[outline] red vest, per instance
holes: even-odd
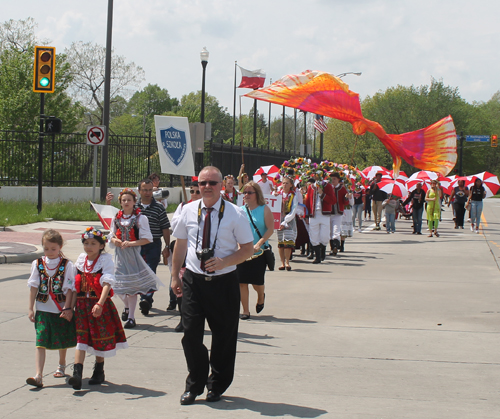
[[[320,196],[318,196],[317,190],[310,185],[308,188],[305,200],[304,201],[310,217],[314,217],[316,208],[316,200],[317,198],[321,199],[322,203],[322,214],[327,215],[332,214],[332,207],[336,202],[336,200],[332,185],[330,183],[326,183]]]

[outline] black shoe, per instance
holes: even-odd
[[[167,311],[172,311],[176,309],[176,302],[172,302],[172,300],[169,304],[168,308],[167,306]]]
[[[126,323],[125,323],[123,327],[129,329],[136,327],[136,323],[134,319],[128,319]]]
[[[139,304],[140,309],[142,314],[146,316],[149,315],[149,312],[152,306],[152,304],[147,300],[141,300]]]
[[[105,376],[103,366],[104,368],[104,362],[100,363],[95,362],[94,367],[94,371],[92,376],[89,380],[89,385],[98,385],[102,384],[105,380]]]
[[[311,246],[311,248],[310,252],[307,257],[308,260],[311,260],[315,258],[314,252],[315,250],[315,246]]]
[[[265,295],[264,293],[264,302],[261,304],[256,304],[256,312],[259,313],[264,309]]]
[[[127,321],[128,319],[129,312],[129,308],[124,308],[124,309],[121,316],[122,321]]]
[[[240,317],[241,320],[246,320],[250,319],[250,314],[242,314]]]
[[[321,245],[316,245],[318,246],[313,246],[313,252],[315,256],[314,256],[315,258],[312,263],[314,264],[318,264],[321,263],[322,260],[321,255]]]
[[[207,394],[206,399],[207,402],[216,402],[220,400],[221,398],[221,394],[214,390],[210,390]]]
[[[341,252],[345,252],[344,251],[345,240],[341,240],[340,245],[339,251]]]
[[[189,405],[193,404],[197,396],[194,392],[186,391],[181,395],[180,402],[181,405]]]
[[[184,332],[184,328],[182,324],[182,319],[177,326],[176,326],[174,330],[175,330],[175,332],[179,333]]]
[[[74,390],[81,390],[82,386],[82,382],[83,364],[79,363],[75,363],[73,367],[73,376],[68,379],[68,384],[71,385]]]

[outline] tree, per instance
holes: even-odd
[[[178,100],[170,97],[167,89],[163,89],[156,85],[148,84],[145,88],[140,91],[135,92],[131,99],[129,101],[126,110],[129,114],[134,115],[141,119],[142,128],[141,132],[144,136],[147,130],[153,129],[154,125],[154,115],[162,115],[170,111],[179,104]]]
[[[212,126],[212,138],[214,142],[223,142],[232,137],[232,116],[227,112],[227,108],[220,106],[218,100],[213,96],[206,94],[205,99],[205,122],[211,122]],[[181,99],[180,104],[177,108],[174,107],[172,112],[167,112],[166,115],[183,116],[188,118],[189,122],[201,122],[201,91],[184,94]]]
[[[90,42],[84,43],[80,41],[72,43],[71,47],[65,50],[67,59],[71,66],[71,75],[73,79],[71,86],[71,90],[76,98],[81,99],[83,104],[91,109],[96,108],[100,111],[98,117],[102,124],[105,75],[105,65],[106,51],[105,47]],[[138,86],[144,79],[144,73],[143,69],[132,62],[127,64],[125,57],[112,53],[110,96],[110,103],[116,101],[118,96],[122,96],[125,98],[130,95],[128,89],[134,86]]]
[[[37,39],[34,32],[36,25],[32,18],[26,20],[15,21],[11,20],[0,25],[0,104],[0,129],[38,131],[39,127],[40,101],[40,96],[32,91],[34,48]],[[56,84],[55,93],[45,94],[45,114],[60,117],[63,121],[63,130],[72,131],[76,126],[83,110],[78,103],[73,104],[66,91],[71,81],[68,65],[64,54],[57,54],[56,61]]]

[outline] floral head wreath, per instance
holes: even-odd
[[[105,243],[109,240],[108,239],[101,230],[95,229],[95,228],[91,226],[92,227],[88,227],[81,237],[82,241],[93,238],[100,239]]]
[[[124,188],[119,194],[119,200],[121,200],[122,195],[127,194],[132,195],[136,200],[137,196],[134,190],[130,188]]]
[[[226,176],[225,176],[224,180],[225,178],[225,180],[232,179],[234,180],[234,176],[230,174]]]

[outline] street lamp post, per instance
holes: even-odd
[[[206,71],[206,67],[208,63],[209,53],[204,46],[200,54],[200,58],[203,71],[202,72],[202,80],[201,103],[201,111],[200,122],[204,124],[205,122],[205,85]],[[196,153],[197,157],[196,159],[197,163],[198,171],[202,169],[203,165],[203,152],[201,153]],[[204,125],[203,127],[204,131],[205,129]]]

